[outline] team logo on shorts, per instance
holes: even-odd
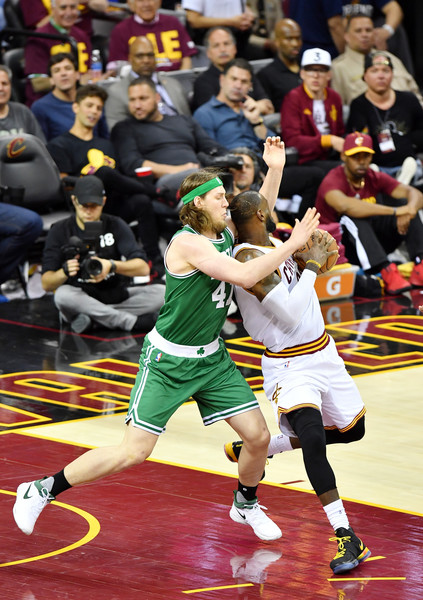
[[[161,360],[162,356],[162,352],[160,352],[156,355],[155,360],[157,362],[159,362]]]
[[[277,383],[274,391],[272,395],[272,401],[276,403],[278,402],[279,395],[282,389],[282,386],[279,386]]]

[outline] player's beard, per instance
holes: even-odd
[[[266,227],[266,231],[269,233],[273,233],[276,229],[277,227],[270,214],[266,218],[266,223],[265,221]]]

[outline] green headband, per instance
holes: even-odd
[[[223,185],[222,181],[218,176],[208,181],[195,188],[186,195],[182,197],[182,203],[187,204],[193,200],[196,196],[200,196],[215,188]]]

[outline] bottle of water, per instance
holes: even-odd
[[[91,81],[94,82],[98,81],[101,77],[103,68],[102,65],[102,61],[99,49],[93,49],[91,57]]]

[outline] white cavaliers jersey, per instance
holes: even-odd
[[[310,300],[299,323],[293,326],[279,321],[272,313],[268,312],[254,294],[236,285],[235,290],[236,298],[243,320],[244,327],[252,339],[260,342],[272,353],[281,353],[284,349],[288,349],[286,356],[291,356],[299,354],[307,354],[311,351],[315,351],[327,344],[328,340],[317,294],[313,288]],[[279,266],[278,271],[282,282],[290,293],[299,281],[300,274],[296,262],[290,257]],[[235,258],[240,251],[246,248],[253,248],[265,253],[273,251],[273,246],[258,246],[245,243],[234,246],[232,254]],[[275,238],[270,238],[274,248],[279,246],[283,243]]]

